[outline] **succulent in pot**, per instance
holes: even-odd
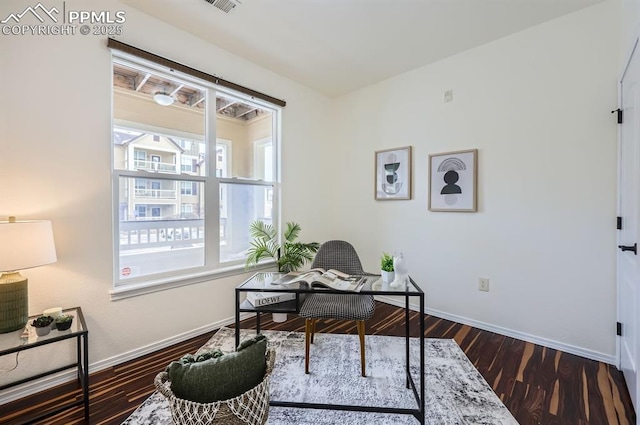
[[[51,323],[55,320],[50,316],[40,316],[32,321],[32,325],[36,330],[37,336],[45,336],[50,332],[51,328]]]
[[[66,330],[70,328],[73,320],[73,316],[71,315],[61,314],[55,319],[55,323],[57,330],[61,331]]]

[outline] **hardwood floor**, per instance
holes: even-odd
[[[577,425],[636,424],[636,418],[621,372],[612,366],[427,315],[425,336],[433,338],[454,338],[521,425]],[[205,334],[180,344],[106,370],[91,374],[90,397],[91,424],[119,424],[154,391],[153,378],[171,361],[189,352],[193,353],[213,335]],[[66,384],[5,405],[0,406],[0,424],[24,424],[36,413],[40,414],[52,408],[65,396],[79,396],[80,391],[76,384]],[[377,301],[374,319],[367,322],[367,334],[404,335],[404,310]],[[262,325],[263,329],[304,331],[304,321],[292,315],[283,323],[272,322],[269,315],[263,315]],[[81,407],[73,409],[37,423],[63,425],[84,423]],[[354,322],[324,321],[318,325],[318,332],[357,333]],[[255,328],[255,318],[242,321],[242,328]],[[417,323],[420,314],[411,312],[411,321]]]

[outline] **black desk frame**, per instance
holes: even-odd
[[[88,342],[88,331],[84,317],[80,307],[70,308],[63,310],[63,314],[73,312],[77,316],[74,320],[80,320],[80,330],[76,331],[60,331],[52,330],[50,334],[44,337],[40,337],[34,342],[16,346],[5,349],[0,349],[0,356],[16,353],[37,347],[50,344],[69,339],[76,338],[76,362],[0,386],[0,391],[12,387],[63,371],[68,369],[77,368],[77,378],[81,384],[82,392],[82,398],[77,400],[66,402],[61,406],[30,419],[25,423],[33,423],[57,414],[72,407],[76,406],[83,405],[84,409],[84,416],[86,423],[89,423],[89,397]],[[22,330],[15,332],[17,341],[19,341]],[[28,321],[28,328],[32,320],[39,316],[31,316]],[[35,332],[34,328],[30,331]]]
[[[425,379],[424,372],[425,359],[424,336],[425,331],[424,312],[424,293],[411,278],[409,283],[415,291],[403,290],[364,289],[356,293],[333,290],[322,290],[322,293],[336,293],[351,296],[360,294],[401,296],[405,297],[405,343],[406,365],[406,386],[412,390],[419,408],[414,409],[332,404],[292,402],[270,400],[270,406],[305,408],[400,414],[411,414],[423,425],[425,421]],[[260,334],[260,314],[265,313],[298,313],[302,294],[314,293],[319,291],[306,288],[289,288],[277,286],[270,288],[268,284],[261,288],[248,285],[257,278],[276,278],[283,274],[273,273],[257,273],[237,287],[235,291],[235,342],[238,347],[240,340],[240,312],[248,312],[256,314],[256,332]],[[410,297],[418,297],[420,313],[420,364],[419,387],[415,384],[410,372]],[[256,292],[288,292],[297,294],[294,300],[261,307],[255,307],[245,300],[241,302],[241,293]],[[375,276],[369,279],[378,279]]]

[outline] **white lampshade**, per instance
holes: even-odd
[[[0,333],[10,332],[24,327],[28,319],[28,279],[20,274],[19,270],[36,267],[52,263],[57,261],[51,223],[50,221],[16,221],[14,217],[9,217],[9,221],[0,222]]]
[[[153,97],[155,102],[160,105],[163,106],[168,106],[174,103],[174,98],[169,95],[169,94],[162,92],[158,93],[156,93]]]
[[[16,271],[40,266],[56,262],[57,260],[51,223],[50,221],[18,221],[12,222],[10,218],[10,221],[4,221],[0,222],[0,272]]]

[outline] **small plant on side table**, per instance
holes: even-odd
[[[381,269],[382,279],[384,283],[389,283],[394,280],[394,274],[393,257],[389,254],[384,251],[381,257]]]
[[[393,262],[393,257],[387,253],[385,252],[384,252],[381,258],[381,270],[389,272],[393,272],[394,271]]]
[[[51,328],[51,323],[55,320],[50,316],[40,316],[32,321],[32,325],[36,330],[37,336],[45,336],[50,332]]]
[[[57,330],[61,331],[66,330],[70,328],[73,320],[73,316],[69,315],[61,314],[63,315],[59,315],[55,320],[55,323]]]

